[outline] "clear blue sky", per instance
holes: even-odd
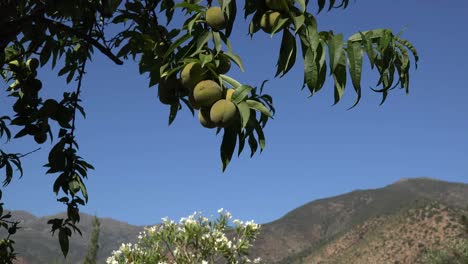
[[[466,54],[468,15],[468,2],[464,0],[441,1],[360,0],[352,2],[350,8],[319,14],[319,29],[341,32],[348,36],[360,30],[379,28],[406,29],[404,37],[413,41],[421,56],[419,69],[412,73],[410,96],[406,96],[402,90],[394,91],[383,106],[379,106],[380,96],[367,89],[359,106],[349,111],[354,99],[353,87],[348,87],[344,101],[333,107],[332,83],[328,83],[322,92],[309,99],[306,91],[301,91],[302,61],[283,79],[273,79],[280,39],[258,34],[252,41],[246,36],[247,24],[239,19],[232,41],[236,52],[242,56],[246,67],[246,73],[234,72],[233,76],[243,82],[258,86],[264,79],[270,79],[266,91],[274,97],[277,110],[276,118],[266,127],[267,146],[265,151],[251,159],[246,155],[233,160],[226,173],[221,172],[219,154],[220,136],[200,126],[187,110],[181,112],[172,127],[167,126],[168,107],[160,104],[156,96],[157,88],[147,89],[147,76],[139,76],[136,64],[130,62],[118,67],[98,55],[88,68],[83,95],[88,115],[87,120],[79,120],[77,134],[81,149],[80,153],[96,167],[87,182],[90,198],[89,204],[82,211],[141,225],[159,222],[165,216],[176,219],[199,210],[209,215],[221,207],[228,209],[238,218],[263,223],[276,219],[293,209],[312,200],[340,194],[354,190],[381,187],[405,177],[431,177],[451,181],[468,182],[468,63]],[[4,201],[7,208],[28,211],[41,216],[65,210],[52,192],[53,175],[45,175],[44,163],[51,144],[47,142],[42,150],[24,160],[25,176],[4,189]],[[65,81],[48,70],[41,73],[45,84],[43,89],[51,96],[58,96],[65,88]],[[7,151],[27,151],[35,148],[31,138],[14,145],[2,145]],[[364,73],[363,87],[375,85],[376,75],[367,69]],[[7,99],[1,97],[0,107],[4,112]]]

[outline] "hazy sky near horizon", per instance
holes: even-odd
[[[156,88],[148,88],[147,76],[140,76],[135,62],[126,62],[124,66],[115,66],[99,54],[88,68],[84,83],[83,97],[88,119],[78,121],[77,135],[82,156],[96,167],[87,181],[90,201],[81,211],[140,225],[157,223],[165,215],[176,220],[197,210],[211,216],[220,207],[230,210],[234,217],[263,223],[277,219],[292,209],[315,199],[341,194],[352,190],[382,187],[403,178],[426,177],[468,183],[468,56],[466,52],[468,16],[468,2],[464,0],[443,1],[360,0],[351,2],[349,9],[320,13],[317,18],[320,30],[343,32],[346,38],[362,29],[389,28],[397,32],[405,28],[403,37],[412,41],[418,50],[421,58],[417,71],[412,67],[410,93],[407,97],[402,89],[393,91],[384,105],[380,106],[380,95],[366,89],[376,83],[376,76],[366,64],[362,83],[365,90],[361,103],[355,108],[348,111],[355,98],[352,87],[348,86],[343,101],[333,107],[332,83],[327,83],[321,92],[309,98],[307,90],[301,91],[303,63],[299,57],[293,70],[283,79],[273,79],[281,35],[271,38],[259,32],[252,41],[247,35],[247,23],[239,18],[232,39],[234,51],[243,58],[246,72],[233,71],[233,77],[254,86],[269,78],[265,91],[273,96],[278,113],[265,129],[267,144],[264,152],[250,159],[247,152],[232,161],[226,172],[222,174],[219,154],[220,136],[215,136],[215,131],[202,128],[186,109],[180,113],[172,127],[167,125],[168,107],[159,103]],[[47,153],[52,145],[48,142],[42,150],[24,159],[25,175],[3,190],[5,207],[14,210],[26,210],[40,216],[64,211],[65,207],[56,201],[52,189],[55,175],[44,175]],[[65,88],[65,81],[47,69],[40,74],[44,81],[44,90],[52,96],[58,96]],[[32,139],[22,139],[18,143],[2,145],[7,151],[27,151],[35,148]],[[1,97],[0,110],[5,112],[7,99]],[[316,1],[311,1],[309,10],[314,10]]]

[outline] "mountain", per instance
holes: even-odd
[[[302,206],[290,212],[281,218],[263,226],[262,232],[255,245],[254,255],[261,256],[269,263],[380,263],[417,263],[424,249],[436,247],[452,240],[463,239],[464,227],[460,222],[461,216],[467,213],[468,199],[468,184],[451,183],[425,178],[417,179],[404,179],[383,188],[371,190],[360,190],[334,197],[315,201]]]
[[[334,197],[314,201],[293,210],[276,221],[262,225],[262,231],[254,246],[252,255],[262,257],[266,262],[279,264],[320,263],[419,263],[422,252],[428,248],[436,248],[451,242],[466,239],[466,231],[460,220],[463,215],[468,215],[468,184],[452,183],[425,178],[401,180],[383,188],[368,190],[360,190]],[[46,223],[52,216],[38,218],[26,212],[12,211],[15,218],[23,220],[22,229],[14,236],[18,252],[22,258],[20,263],[65,263],[61,257],[56,237],[51,237],[50,228]],[[101,219],[101,227],[99,263],[104,263],[106,257],[122,243],[134,242],[139,232],[144,228],[140,226],[134,226],[111,219]],[[66,263],[79,263],[85,254],[92,226],[93,216],[82,214],[80,225],[83,232],[83,237],[76,235],[72,237],[70,254]]]
[[[46,224],[48,220],[56,217],[63,218],[64,214],[41,217],[37,217],[27,212],[21,211],[11,211],[14,219],[21,221],[21,229],[14,235],[15,245],[15,250],[20,257],[18,264],[43,264],[81,263],[87,251],[88,244],[92,228],[92,223],[94,216],[88,215],[83,213],[79,215],[81,219],[79,225],[82,232],[83,236],[75,233],[70,240],[70,250],[66,262],[61,253],[56,234],[52,237],[50,230],[50,225]],[[123,243],[131,243],[135,242],[138,235],[144,228],[140,226],[135,226],[108,218],[100,218],[101,225],[100,234],[100,247],[98,255],[98,263],[105,263],[106,258]],[[0,237],[5,237],[1,232]]]

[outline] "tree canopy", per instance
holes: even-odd
[[[230,42],[231,32],[239,29],[236,25],[239,1],[231,0],[208,1],[192,0],[178,1],[168,0],[1,0],[0,5],[0,65],[8,96],[12,98],[12,112],[0,114],[0,136],[10,143],[18,138],[31,137],[39,145],[49,140],[54,142],[45,165],[48,174],[56,175],[53,191],[67,208],[67,219],[50,219],[52,233],[57,232],[61,248],[66,257],[69,247],[68,240],[74,231],[79,233],[79,206],[87,204],[88,194],[84,180],[93,166],[78,154],[79,148],[75,131],[77,114],[86,115],[80,97],[87,64],[91,63],[97,51],[119,66],[130,59],[138,63],[140,74],[149,76],[149,87],[157,86],[159,100],[169,107],[169,125],[174,121],[179,111],[186,107],[194,116],[197,109],[200,124],[223,134],[220,152],[223,172],[237,150],[239,156],[248,145],[251,156],[265,148],[264,128],[275,112],[272,97],[266,93],[265,82],[258,86],[234,79],[228,74],[233,65],[244,71],[242,59]],[[409,91],[410,68],[412,64],[417,65],[418,53],[411,43],[388,29],[376,29],[357,32],[348,38],[331,30],[320,30],[315,16],[322,11],[348,7],[349,0],[318,0],[313,3],[307,0],[246,0],[243,4],[243,18],[249,23],[248,33],[252,38],[257,34],[282,34],[275,77],[284,77],[300,59],[304,70],[303,89],[307,88],[312,96],[322,89],[328,76],[333,79],[334,103],[340,102],[349,80],[355,92],[356,99],[353,108],[361,99],[361,79],[364,56],[368,59],[371,68],[377,70],[379,77],[373,90],[381,95],[383,104],[389,92],[398,87]],[[44,98],[38,68],[50,65],[70,85],[61,98]],[[31,153],[17,153],[8,151],[0,148],[0,167],[5,175],[3,186],[7,186],[15,175],[22,176],[21,158]],[[13,242],[8,235],[0,244],[0,258],[11,260],[14,256]],[[15,233],[18,223],[8,220],[9,215],[0,210],[0,223],[11,235]],[[175,15],[184,17],[184,24],[176,25],[173,20]]]

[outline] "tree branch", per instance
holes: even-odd
[[[64,31],[72,34],[84,40],[99,50],[110,59],[115,63],[118,65],[122,65],[123,61],[121,60],[111,52],[111,51],[96,40],[92,38],[88,35],[70,27],[61,23],[51,20],[47,18],[41,18],[39,19],[48,24],[56,27]]]

